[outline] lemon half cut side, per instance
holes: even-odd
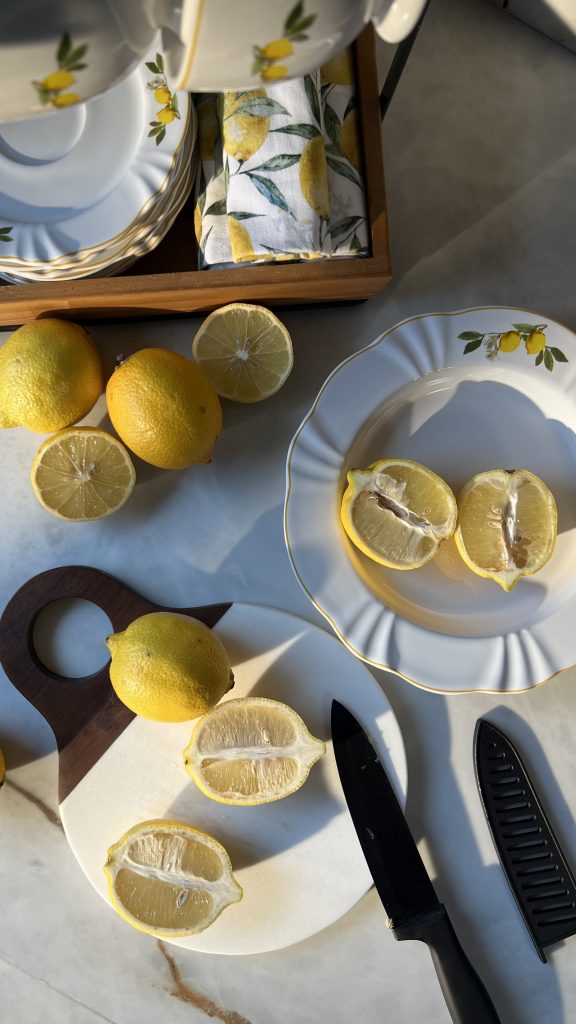
[[[234,805],[250,806],[268,803],[288,796],[300,789],[314,764],[324,755],[326,748],[322,741],[311,735],[301,717],[291,708],[280,702],[266,698],[249,697],[229,700],[218,706],[200,720],[194,728],[190,742],[184,752],[185,769],[204,794],[217,802]]]
[[[201,932],[211,925],[228,906],[242,899],[243,892],[233,876],[229,857],[225,849],[215,838],[185,823],[170,820],[156,819],[136,824],[109,848],[105,869],[111,903],[121,916],[136,929],[160,937],[183,937]]]
[[[453,492],[443,479],[424,465],[407,459],[382,459],[363,469],[352,469],[347,473],[348,484],[341,503],[341,522],[350,540],[370,559],[389,568],[404,570],[419,568],[431,560],[437,552],[441,542],[451,537],[455,530],[457,518],[457,504]]]
[[[288,330],[274,314],[265,307],[241,303],[233,303],[216,310],[207,317],[194,337],[192,351],[194,359],[220,396],[241,403],[258,402],[276,393],[285,382],[293,367],[293,346]]]
[[[84,522],[108,516],[122,507],[132,492],[136,478],[133,464],[124,446],[107,432],[96,428],[76,427],[63,430],[49,437],[38,450],[31,469],[31,482],[35,495],[44,508],[56,517],[70,521]]]
[[[506,591],[511,591],[521,577],[532,575],[538,571],[549,561],[555,546],[557,531],[557,511],[554,496],[544,482],[531,471],[524,469],[505,470],[497,469],[478,473],[465,484],[459,499],[459,519],[455,540],[459,553],[468,567],[479,576],[494,580]]]

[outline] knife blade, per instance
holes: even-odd
[[[463,951],[444,905],[439,901],[386,772],[365,732],[350,711],[333,699],[331,718],[333,745],[339,774],[349,811],[377,891],[389,918],[390,926],[398,940],[416,939],[428,945],[439,981],[454,1024],[500,1024],[499,1018],[485,987]]]

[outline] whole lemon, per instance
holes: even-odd
[[[234,681],[226,649],[216,634],[201,622],[185,614],[159,611],[143,615],[132,622],[125,631],[108,636],[106,643],[111,654],[110,679],[118,698],[134,713],[151,720],[165,722],[181,722],[197,717],[212,709],[232,686]]]
[[[52,318],[45,318],[26,324],[14,332],[0,349],[0,427],[23,426],[40,433],[50,433],[64,428],[84,418],[92,408],[103,389],[103,374],[100,356],[92,340],[83,328],[76,324]]]
[[[272,41],[260,49],[260,54],[264,59],[272,61],[277,61],[293,54],[293,45],[287,38],[281,38]]]
[[[502,334],[499,343],[499,350],[502,352],[511,352],[516,350],[520,343],[520,334],[516,331],[509,331]]]
[[[535,355],[542,351],[546,345],[546,337],[543,331],[537,330],[533,330],[528,336],[525,341],[526,352],[530,355]]]
[[[106,396],[109,415],[114,428],[123,442],[143,460],[159,468],[180,469],[195,463],[206,463],[210,461],[214,444],[222,428],[222,412],[218,396],[198,366],[178,353],[163,348],[150,348],[140,350],[119,362],[107,384]]]

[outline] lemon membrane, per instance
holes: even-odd
[[[456,525],[457,509],[455,497],[445,481],[430,469],[411,460],[385,459],[374,463],[367,468],[350,470],[348,474],[348,486],[342,499],[341,518],[345,531],[354,544],[371,559],[388,567],[404,570],[418,568],[432,559],[442,541],[452,536]]]
[[[522,576],[532,575],[545,565],[553,554],[557,531],[557,512],[554,498],[548,487],[539,477],[525,469],[491,470],[477,474],[464,485],[459,502],[459,522],[455,537],[457,548],[468,567],[479,576],[495,580],[505,591],[510,591]]]

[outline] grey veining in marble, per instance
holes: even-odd
[[[137,463],[139,485],[125,509],[104,523],[69,526],[50,519],[36,503],[26,477],[40,438],[24,431],[6,431],[0,439],[0,605],[31,575],[59,563],[88,562],[113,573],[160,603],[175,605],[238,599],[281,607],[323,624],[293,578],[283,543],[284,460],[288,443],[327,374],[344,358],[405,315],[484,304],[525,306],[576,327],[574,275],[576,259],[576,56],[483,0],[433,0],[383,128],[394,280],[382,294],[363,306],[282,313],[295,341],[295,366],[287,385],[270,401],[253,407],[225,405],[225,428],[212,464],[186,473],[163,473]],[[395,942],[373,890],[339,923],[298,946],[263,956],[228,958],[186,953],[131,930],[94,894],[69,850],[57,817],[57,768],[52,735],[43,721],[0,674],[0,743],[6,754],[9,781],[0,794],[0,1024],[119,1024],[200,1023],[210,1016],[227,1024],[274,1024],[360,1021],[364,1024],[447,1024],[449,1017],[425,946]],[[511,733],[532,770],[570,862],[576,867],[575,670],[570,670],[544,686],[507,700],[483,694],[446,698],[417,689],[387,673],[377,674],[404,734],[409,766],[408,818],[434,880],[467,950],[495,1000],[503,1024],[568,1024],[576,1020],[576,937],[552,952],[548,966],[539,963],[498,864],[476,791],[471,754],[474,721],[484,713]],[[188,354],[198,318],[183,321],[92,328],[110,369],[116,353],[156,343]],[[103,400],[88,421],[107,423]]]

